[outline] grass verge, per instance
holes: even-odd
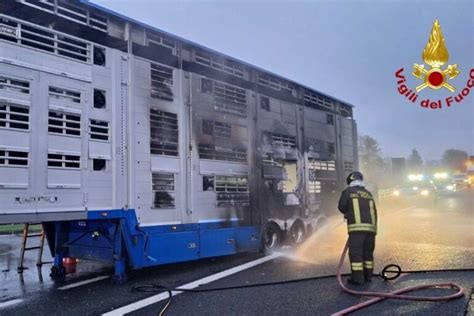
[[[11,234],[18,234],[22,233],[24,228],[24,224],[0,224],[0,235]],[[30,225],[29,231],[32,232],[37,232],[41,230],[41,226],[40,224],[36,224],[34,225]]]

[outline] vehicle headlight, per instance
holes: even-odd
[[[448,190],[452,190],[450,191],[454,190],[454,186],[452,185],[447,185],[446,188]]]
[[[431,193],[427,190],[422,190],[420,194],[424,196],[430,195],[428,194]]]
[[[400,191],[398,190],[394,190],[393,193],[394,196],[399,196],[400,195]]]

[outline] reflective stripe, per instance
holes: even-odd
[[[364,232],[371,232],[376,233],[376,232],[375,228],[359,227],[354,227],[352,228],[348,228],[348,232],[350,233],[351,232],[355,232],[359,231]]]
[[[359,231],[363,231],[376,232],[376,228],[375,225],[371,224],[363,223],[359,223],[361,224],[349,224],[348,227],[348,232]]]
[[[375,219],[375,214],[374,201],[372,200],[371,199],[369,203],[370,207],[371,223],[374,224],[376,224]]]
[[[374,265],[373,261],[364,261],[364,268],[371,269],[373,269]]]
[[[360,227],[358,226],[363,227],[361,226],[368,227],[374,227],[376,226],[370,223],[359,223],[357,224],[350,224],[347,226],[352,226],[357,227],[355,226]]]
[[[363,269],[363,263],[361,262],[353,262],[352,261],[351,266],[352,271],[362,271]]]
[[[357,198],[353,198],[352,200],[354,213],[355,223],[356,224],[362,223],[361,222],[361,217],[360,213],[359,200]]]

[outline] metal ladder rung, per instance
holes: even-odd
[[[22,244],[20,258],[18,266],[18,273],[22,273],[24,269],[29,269],[23,265],[25,252],[30,250],[34,250],[38,249],[37,265],[38,267],[43,264],[42,260],[42,256],[44,247],[44,242],[45,236],[43,227],[41,228],[41,232],[37,233],[29,234],[30,225],[34,223],[25,223],[23,231],[22,240]],[[29,237],[40,237],[40,242],[39,246],[27,247],[27,241]]]
[[[24,249],[25,251],[39,249],[42,247],[40,246],[36,246],[34,247],[28,247]]]

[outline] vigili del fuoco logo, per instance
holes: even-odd
[[[474,85],[474,68],[470,69],[466,85],[462,90],[456,90],[456,87],[449,83],[449,80],[455,78],[461,73],[458,69],[458,64],[449,64],[443,67],[449,61],[449,54],[445,44],[445,40],[438,20],[435,19],[429,39],[422,53],[422,58],[424,62],[430,68],[425,68],[425,64],[414,64],[413,69],[411,74],[422,82],[412,90],[406,84],[406,78],[403,74],[404,68],[397,70],[395,74],[397,80],[398,92],[414,104],[420,97],[417,93],[427,88],[435,90],[444,89],[448,90],[451,95],[441,99],[420,98],[419,103],[421,107],[433,109],[440,109],[444,107],[450,107],[457,103],[461,103],[469,94]]]

